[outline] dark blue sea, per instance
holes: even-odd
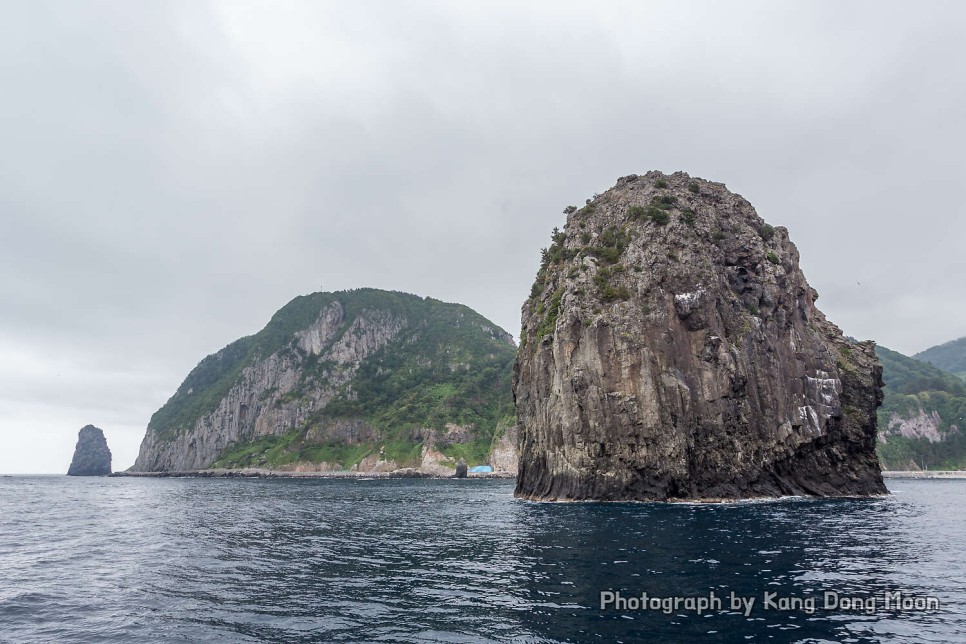
[[[514,500],[509,480],[349,480],[0,477],[0,642],[965,642],[966,632],[966,481],[890,481],[892,497],[868,500],[786,500],[715,505],[683,504],[540,504]]]

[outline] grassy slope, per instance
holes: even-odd
[[[338,299],[346,310],[346,326],[364,309],[390,310],[410,322],[401,337],[364,361],[351,385],[356,399],[341,394],[303,428],[296,428],[280,436],[261,439],[255,443],[232,446],[217,460],[219,466],[280,465],[295,461],[336,461],[348,466],[384,445],[386,457],[409,464],[419,457],[419,445],[410,439],[411,430],[420,427],[443,429],[447,423],[476,426],[473,442],[448,448],[451,455],[478,462],[484,459],[498,421],[511,414],[510,375],[515,349],[484,332],[480,327],[500,328],[467,307],[397,292],[363,289],[351,291],[299,296],[277,312],[263,331],[237,341],[204,360],[191,372],[174,396],[153,416],[148,429],[169,437],[192,426],[200,418],[214,409],[235,383],[245,367],[290,346],[295,332],[310,326],[323,308]],[[351,446],[305,442],[306,431],[328,418],[364,419],[379,430],[383,438],[379,445]],[[315,356],[307,357],[300,389],[311,387]]]
[[[962,378],[966,378],[966,338],[961,338],[926,350],[915,355],[915,359],[929,363],[943,370],[957,375]]]
[[[885,399],[879,411],[880,432],[886,427],[894,415],[906,416],[917,413],[921,407],[928,415],[936,411],[941,418],[940,432],[946,432],[954,423],[961,431],[950,435],[942,443],[932,443],[925,439],[913,439],[902,437],[889,437],[887,444],[878,446],[878,453],[885,469],[906,469],[911,461],[933,469],[966,469],[966,384],[956,377],[933,366],[882,347],[877,347],[877,353],[884,367]]]

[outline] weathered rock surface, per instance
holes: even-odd
[[[72,461],[67,472],[67,476],[105,476],[111,474],[112,455],[109,449],[102,430],[92,425],[87,425],[80,430]]]
[[[915,414],[911,414],[905,417],[899,416],[891,417],[887,426],[884,431],[880,433],[878,438],[881,443],[887,443],[889,435],[910,438],[920,438],[935,443],[942,442],[944,437],[940,430],[942,420],[938,412],[934,410],[928,414],[920,407]],[[952,425],[949,431],[958,433],[958,426]]]
[[[468,468],[467,464],[465,460],[461,458],[457,464],[455,471],[454,478],[467,478],[468,472]]]
[[[508,380],[515,347],[511,335],[466,307],[396,292],[362,289],[337,293],[318,293],[294,299],[259,334],[241,339],[203,360],[150,422],[132,472],[197,471],[213,466],[229,468],[251,467],[300,472],[346,470],[379,473],[406,467],[422,468],[423,473],[452,474],[457,463],[441,453],[453,445],[474,442],[488,445],[502,415],[513,413]],[[399,448],[387,456],[386,445]]]
[[[491,448],[489,463],[497,474],[517,474],[519,463],[519,426],[515,423],[511,423],[502,428],[502,433],[498,430],[498,434]]]
[[[306,425],[311,415],[331,401],[343,385],[350,381],[363,360],[394,338],[402,322],[378,311],[364,311],[334,343],[323,350],[321,343],[332,338],[344,323],[344,308],[336,301],[324,309],[311,327],[296,334],[300,352],[283,349],[244,368],[238,381],[217,404],[216,408],[202,417],[188,431],[166,432],[162,429],[146,432],[134,469],[140,471],[189,470],[207,467],[230,445],[239,441],[277,434],[282,430]],[[363,441],[375,434],[368,424],[351,419],[336,419],[312,428],[314,440]],[[329,367],[320,386],[299,390],[304,359],[308,354]],[[175,394],[188,397],[196,393],[190,388]]]
[[[521,430],[521,455],[516,495],[533,499],[667,500],[674,499],[765,497],[787,495],[873,495],[886,493],[876,455],[876,409],[882,398],[881,370],[871,342],[853,343],[814,306],[817,296],[800,270],[798,252],[784,228],[767,226],[748,202],[719,183],[653,172],[641,177],[630,175],[580,209],[570,208],[564,232],[556,231],[523,314],[522,338],[514,374],[514,393]]]

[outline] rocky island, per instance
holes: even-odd
[[[886,494],[876,454],[876,410],[882,399],[882,372],[871,342],[852,342],[814,306],[817,296],[799,268],[799,254],[786,229],[766,224],[747,201],[722,185],[677,173],[623,176],[614,187],[578,208],[569,206],[564,230],[555,230],[522,315],[523,329],[512,382],[522,438],[516,496],[536,500],[644,500],[729,499],[791,495],[860,496]]]
[[[325,475],[334,472],[385,474],[392,473],[452,476],[462,458],[468,463],[515,466],[515,431],[510,379],[516,346],[508,333],[468,307],[404,293],[367,289],[299,296],[280,309],[260,332],[236,341],[202,360],[163,407],[152,416],[132,473],[193,472],[211,470]]]
[[[72,461],[67,472],[67,476],[106,476],[111,474],[112,460],[112,455],[108,447],[103,431],[92,425],[87,425],[80,430]]]

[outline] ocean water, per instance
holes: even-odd
[[[715,505],[683,504],[537,504],[512,499],[512,482],[496,480],[70,479],[63,477],[0,477],[0,641],[7,642],[770,642],[966,642],[966,481],[891,481],[892,497],[868,500],[786,500]],[[617,597],[639,599],[644,592],[658,604],[616,604]],[[898,608],[885,606],[885,593],[899,593],[907,602]],[[749,610],[731,608],[730,594],[738,601],[756,600]],[[712,607],[701,611],[702,596]],[[724,604],[713,606],[711,592]]]

